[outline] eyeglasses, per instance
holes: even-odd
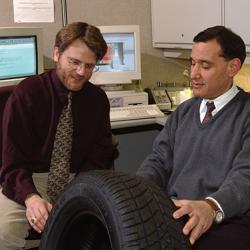
[[[83,63],[76,59],[69,57],[67,57],[68,64],[73,68],[77,70],[80,68],[84,67],[86,71],[91,72],[95,72],[99,70],[99,67],[95,64],[87,63]]]

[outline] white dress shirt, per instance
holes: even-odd
[[[213,116],[226,105],[229,101],[233,99],[239,91],[239,90],[234,84],[229,90],[220,96],[214,99],[215,100],[207,99],[203,99],[200,106],[200,118],[201,122],[202,122],[205,116],[207,109],[206,103],[209,102],[213,101],[215,106],[215,108],[212,112],[212,114]]]

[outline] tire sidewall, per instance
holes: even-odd
[[[79,213],[87,215],[91,215],[96,217],[105,227],[109,235],[109,239],[112,247],[111,249],[118,250],[123,249],[122,247],[121,236],[119,226],[121,224],[113,219],[118,217],[113,214],[115,213],[116,215],[115,206],[111,200],[109,199],[107,194],[103,195],[106,192],[105,187],[99,187],[99,185],[91,180],[91,178],[80,177],[81,181],[80,183],[74,181],[67,187],[54,206],[48,221],[45,228],[47,237],[46,241],[46,245],[39,249],[54,249],[59,243],[61,239],[64,229],[68,227],[73,217],[78,216]]]

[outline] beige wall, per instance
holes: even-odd
[[[143,87],[155,85],[157,81],[182,83],[186,80],[182,73],[188,63],[187,61],[163,58],[161,49],[156,49],[152,48],[151,25],[150,0],[78,0],[67,0],[68,14],[68,22],[78,21],[82,21],[97,25],[117,25],[136,24],[140,25],[141,41],[142,76],[141,86]],[[61,0],[54,0],[55,4],[55,23],[17,24],[14,23],[13,10],[13,1],[9,0],[0,0],[0,26],[40,26],[44,28],[44,44],[45,66],[46,68],[53,67],[52,55],[55,33],[62,27],[61,6]]]

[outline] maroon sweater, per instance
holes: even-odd
[[[3,119],[3,136],[2,161],[0,183],[2,186],[4,194],[11,199],[23,205],[27,195],[31,193],[38,193],[34,185],[32,178],[32,173],[48,172],[51,158],[56,128],[61,110],[67,101],[68,90],[61,83],[56,74],[54,69],[40,75],[28,78],[21,82],[15,89],[6,104]],[[93,169],[102,169],[109,168],[112,155],[112,147],[111,132],[109,116],[109,103],[105,94],[99,87],[87,82],[81,90],[73,93],[72,106],[74,132],[71,159],[71,171],[76,173]]]

